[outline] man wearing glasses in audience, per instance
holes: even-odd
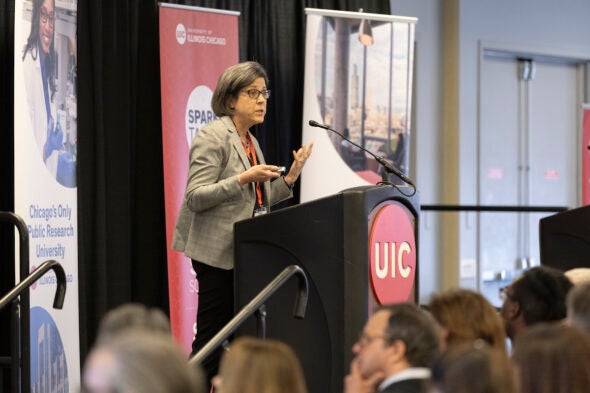
[[[401,303],[383,306],[376,311],[366,323],[358,340],[354,345],[352,349],[355,355],[351,365],[350,373],[345,377],[345,393],[366,393],[373,392],[396,393],[420,393],[427,392],[430,378],[430,364],[438,349],[439,340],[437,328],[431,317],[415,305],[407,303]]]

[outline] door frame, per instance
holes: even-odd
[[[556,62],[575,65],[577,69],[577,78],[580,82],[581,87],[577,93],[577,119],[576,136],[579,141],[581,137],[582,107],[583,102],[590,102],[590,53],[566,47],[560,48],[516,43],[479,40],[477,80],[478,91],[477,96],[477,174],[481,173],[480,165],[482,118],[481,95],[483,62],[486,56],[518,60],[520,58],[525,58],[540,62]],[[476,224],[477,229],[475,283],[476,290],[480,291],[482,278],[481,259],[482,252],[479,240],[480,216],[476,215]],[[477,200],[481,201],[480,188],[480,176],[477,177],[476,196]],[[578,151],[578,156],[576,169],[581,179],[581,157]],[[581,204],[581,188],[578,184],[577,195],[577,204]]]

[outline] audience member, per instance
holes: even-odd
[[[186,356],[171,338],[159,333],[140,328],[129,328],[114,335],[107,340],[100,341],[91,351],[86,360],[83,372],[82,384],[84,392],[101,393],[115,392],[122,393],[205,393],[205,378],[199,366],[192,366],[186,361]]]
[[[498,349],[506,355],[506,335],[502,320],[499,316],[496,309],[480,294],[474,291],[466,289],[447,290],[442,293],[433,295],[429,303],[428,308],[439,326],[441,350],[446,349],[450,345],[466,341],[473,342],[478,339],[482,339],[489,345]]]
[[[502,292],[504,299],[501,309],[500,314],[504,321],[507,335],[512,341],[520,334],[532,325],[541,322],[559,321],[566,317],[566,311],[565,298],[572,285],[568,278],[559,270],[544,266],[538,266],[525,271],[522,275],[515,279],[512,284],[505,288]]]
[[[155,332],[159,332],[167,335],[171,334],[170,324],[167,316],[162,310],[155,308],[149,308],[143,304],[135,303],[128,303],[119,306],[111,310],[104,315],[100,322],[97,335],[97,340],[107,339],[129,328],[140,328]]]
[[[590,335],[590,282],[578,284],[569,292],[566,299],[567,311],[567,320],[569,324],[578,328]]]
[[[284,343],[274,340],[265,340],[249,337],[240,337],[232,342],[229,351],[225,352],[220,363],[220,373],[212,379],[216,393],[308,393],[300,362],[291,348]]]
[[[541,323],[525,331],[515,340],[513,358],[520,383],[521,393],[587,393],[590,386],[590,338],[576,328],[563,324],[555,324]]]
[[[575,268],[565,271],[565,274],[572,283],[575,286],[583,283],[590,282],[590,268],[581,267],[579,268]]]
[[[427,392],[430,376],[430,364],[437,352],[439,341],[437,329],[435,323],[429,315],[413,304],[404,303],[381,306],[371,317],[365,325],[361,335],[353,347],[353,351],[356,356],[352,361],[350,373],[345,377],[345,393],[367,393],[376,391],[390,393],[397,392],[412,393]]]
[[[451,346],[435,359],[432,368],[432,380],[431,393],[517,393],[516,377],[513,365],[505,351],[488,345],[484,340],[479,339],[473,342],[460,342]]]

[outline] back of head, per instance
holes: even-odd
[[[410,303],[400,303],[382,306],[377,311],[386,311],[390,313],[388,324],[385,329],[385,334],[389,343],[400,339],[405,345],[406,351],[405,358],[412,367],[429,367],[438,350],[439,342],[438,332],[435,324],[431,317],[417,306]]]
[[[203,373],[198,366],[189,364],[185,355],[179,347],[173,342],[171,338],[159,333],[150,332],[143,329],[136,329],[130,328],[109,339],[98,343],[91,351],[84,366],[83,383],[84,390],[95,391],[158,393],[204,393],[205,389]]]
[[[119,306],[111,310],[104,315],[100,322],[97,335],[97,341],[108,339],[130,328],[136,329],[139,328],[158,333],[162,333],[167,335],[171,335],[170,324],[168,318],[164,312],[156,308],[149,308],[142,304],[136,303],[127,303]]]
[[[506,354],[506,336],[503,322],[496,310],[482,295],[474,291],[465,289],[456,289],[433,295],[429,303],[429,310],[433,317],[443,329],[447,346],[464,341],[472,342],[478,339],[482,339],[489,345],[497,348]]]
[[[566,300],[567,308],[567,315],[569,323],[581,329],[590,335],[590,282],[578,284],[569,292]]]
[[[590,268],[586,267],[576,268],[570,269],[565,272],[566,277],[571,281],[574,286],[585,283],[590,282]]]
[[[516,338],[514,346],[513,360],[518,367],[520,383],[522,393],[550,393],[557,392],[580,393],[587,392],[590,385],[590,339],[581,331],[573,327],[562,324],[550,324],[542,323],[531,327]]]
[[[249,337],[240,337],[232,342],[228,351],[224,355],[221,361],[219,375],[213,380],[218,393],[307,393],[305,381],[300,363],[292,349],[284,343],[274,340],[265,340]]]
[[[513,292],[512,299],[519,303],[525,323],[529,325],[540,322],[557,321],[566,318],[566,308],[565,301],[567,294],[572,287],[572,284],[562,271],[552,268],[544,266],[540,266],[527,270],[511,284]]]
[[[474,342],[462,342],[450,347],[434,360],[432,368],[432,381],[438,392],[445,393],[517,393],[516,380],[512,363],[505,352],[487,345],[482,339]]]

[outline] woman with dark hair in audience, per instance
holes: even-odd
[[[482,295],[474,291],[466,289],[456,289],[433,295],[428,306],[431,313],[440,328],[441,349],[444,349],[450,345],[466,341],[471,343],[478,339],[484,340],[489,345],[506,354],[506,337],[503,323],[496,310]]]
[[[518,393],[517,384],[513,364],[504,351],[490,346],[483,340],[479,339],[472,343],[468,342],[459,343],[450,347],[435,360],[432,367],[432,382],[431,393]]]
[[[248,337],[242,337],[233,341],[228,352],[224,354],[220,364],[220,372],[213,380],[216,393],[308,393],[300,362],[291,348],[284,343],[274,340],[264,340]]]
[[[516,338],[514,346],[513,360],[517,367],[521,393],[587,393],[590,389],[590,339],[581,331],[576,328],[560,323],[541,323],[531,327]]]

